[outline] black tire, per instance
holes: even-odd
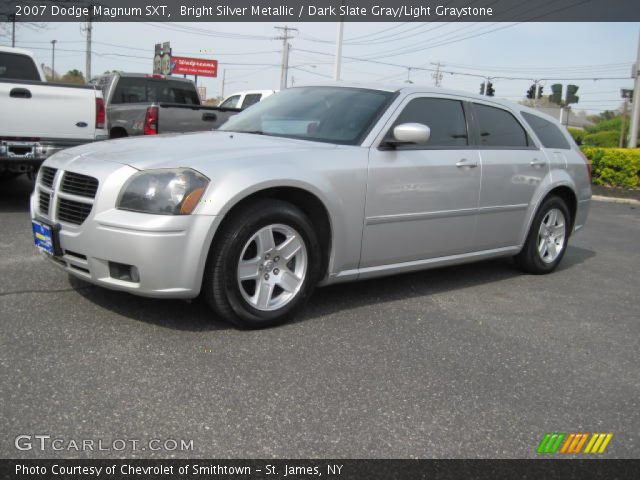
[[[548,197],[543,201],[535,215],[522,250],[515,258],[517,265],[526,272],[537,275],[550,273],[555,270],[565,254],[569,237],[571,232],[572,220],[569,210],[565,202],[562,198],[553,195]],[[565,233],[561,251],[557,257],[551,262],[545,262],[538,251],[539,231],[543,220],[552,209],[557,209],[561,211],[565,219]]]
[[[313,291],[318,280],[321,266],[321,251],[317,236],[311,223],[302,211],[290,203],[272,199],[263,199],[245,206],[233,213],[229,220],[224,223],[209,253],[203,283],[203,296],[216,313],[223,319],[239,327],[252,329],[269,327],[281,324],[293,317],[304,305]],[[242,295],[237,279],[238,261],[247,242],[262,228],[274,224],[282,224],[290,227],[300,234],[306,248],[307,256],[307,268],[305,277],[296,295],[285,305],[278,310],[264,311],[254,308]]]

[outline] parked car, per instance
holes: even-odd
[[[62,149],[106,138],[104,102],[101,91],[91,86],[49,83],[35,61],[31,52],[20,48],[0,47],[0,177],[9,177],[24,173],[35,172],[45,158]]]
[[[126,73],[111,73],[94,78],[91,82],[102,89],[107,105],[108,130],[110,138],[117,138],[140,135],[154,135],[162,133],[176,133],[212,130],[220,126],[229,118],[241,109],[202,105],[195,84],[190,80],[177,77],[154,74]]]
[[[250,91],[243,91],[234,93],[226,98],[221,102],[220,107],[225,108],[238,108],[243,110],[278,92],[275,90],[252,90]]]
[[[483,96],[415,86],[396,88],[327,85],[286,89],[230,119],[219,131],[110,142],[60,152],[46,161],[30,203],[37,245],[54,264],[96,285],[151,297],[193,298],[201,293],[219,317],[245,327],[262,327],[283,322],[301,308],[317,284],[325,285],[511,255],[524,270],[538,275],[553,271],[563,258],[570,234],[584,227],[591,197],[589,165],[565,129],[555,120],[524,106]]]

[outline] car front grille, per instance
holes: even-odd
[[[60,221],[77,225],[81,225],[89,215],[92,208],[92,204],[89,204],[72,200],[65,198],[59,198],[57,216]]]
[[[40,213],[46,216],[50,215],[49,214],[50,200],[50,194],[47,192],[43,191],[39,191],[39,209]]]
[[[75,225],[82,225],[91,213],[94,199],[96,195],[99,183],[96,178],[78,173],[61,170],[62,180],[56,183],[55,180],[58,170],[50,167],[42,167],[37,187],[38,193],[38,205],[39,213],[53,222],[60,222]]]
[[[57,172],[57,168],[47,167],[41,167],[41,173],[40,182],[47,187],[52,188],[55,176]]]
[[[96,194],[98,186],[98,181],[96,178],[72,172],[65,172],[62,180],[61,191],[67,193],[90,198],[94,198]]]

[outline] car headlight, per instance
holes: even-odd
[[[177,169],[163,169],[142,171],[132,176],[123,187],[119,195],[116,207],[120,209],[153,214],[174,215],[188,215],[195,209],[209,182],[208,178],[196,171],[184,168]]]

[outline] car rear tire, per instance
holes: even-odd
[[[248,205],[236,212],[232,212],[232,217],[223,226],[215,241],[207,263],[203,287],[203,295],[215,312],[225,320],[243,328],[262,328],[274,326],[285,322],[297,313],[305,304],[317,283],[321,262],[320,246],[312,224],[302,211],[288,202],[267,199]]]
[[[522,250],[515,258],[516,262],[521,269],[531,274],[546,274],[555,270],[565,254],[572,222],[569,210],[564,200],[559,197],[552,195],[545,199],[538,210],[533,220],[525,243]]]

